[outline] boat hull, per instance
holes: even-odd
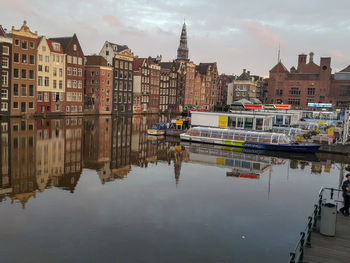
[[[180,135],[181,140],[205,143],[215,144],[227,146],[246,148],[255,149],[275,151],[295,152],[304,153],[313,153],[317,152],[321,145],[290,144],[271,144],[255,142],[249,142],[234,140],[228,140],[216,138],[203,137],[197,136],[189,136],[184,133]]]
[[[165,130],[160,130],[148,129],[147,132],[148,135],[165,135]]]

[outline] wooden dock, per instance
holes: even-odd
[[[304,253],[304,263],[339,263],[350,262],[350,217],[344,217],[341,213],[337,214],[336,233],[335,237],[330,237],[324,236],[319,233],[314,232],[311,236],[311,248],[306,248]]]

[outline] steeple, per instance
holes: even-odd
[[[188,57],[188,53],[189,51],[187,45],[187,34],[186,25],[185,20],[182,29],[180,40],[180,42],[179,46],[177,50],[177,59],[180,60],[189,60]]]

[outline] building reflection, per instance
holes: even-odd
[[[229,152],[217,146],[203,145],[188,145],[177,142],[172,142],[167,138],[147,136],[147,130],[151,124],[158,122],[165,122],[169,120],[169,116],[150,115],[118,116],[117,117],[105,116],[79,117],[40,119],[0,119],[0,161],[1,165],[0,176],[0,202],[7,199],[20,204],[24,207],[28,201],[36,197],[37,191],[42,192],[54,187],[74,193],[78,184],[83,168],[95,170],[102,184],[120,179],[125,179],[134,167],[147,168],[150,164],[155,165],[161,163],[169,166],[173,173],[174,182],[178,184],[182,175],[183,163],[189,162],[206,164],[229,168],[227,175],[241,177],[245,175],[261,175],[266,173],[270,170],[272,165],[280,164],[285,159],[290,159],[288,165],[290,169],[310,169],[313,174],[329,173],[333,164],[328,157],[322,160],[302,158],[295,159],[289,158],[278,158],[261,153],[255,154],[237,151],[231,147]]]

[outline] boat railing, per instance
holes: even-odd
[[[300,236],[296,245],[294,249],[290,254],[288,263],[299,263],[303,262],[304,256],[304,252],[305,248],[311,248],[311,236],[312,232],[318,232],[318,224],[321,218],[321,212],[322,202],[326,199],[341,203],[342,201],[335,198],[339,198],[339,195],[343,191],[339,189],[322,187],[319,192],[318,196],[318,200],[314,207],[312,214],[308,218],[306,227],[301,233],[300,231]],[[337,193],[338,197],[335,197],[335,193]],[[326,196],[327,193],[330,196]]]

